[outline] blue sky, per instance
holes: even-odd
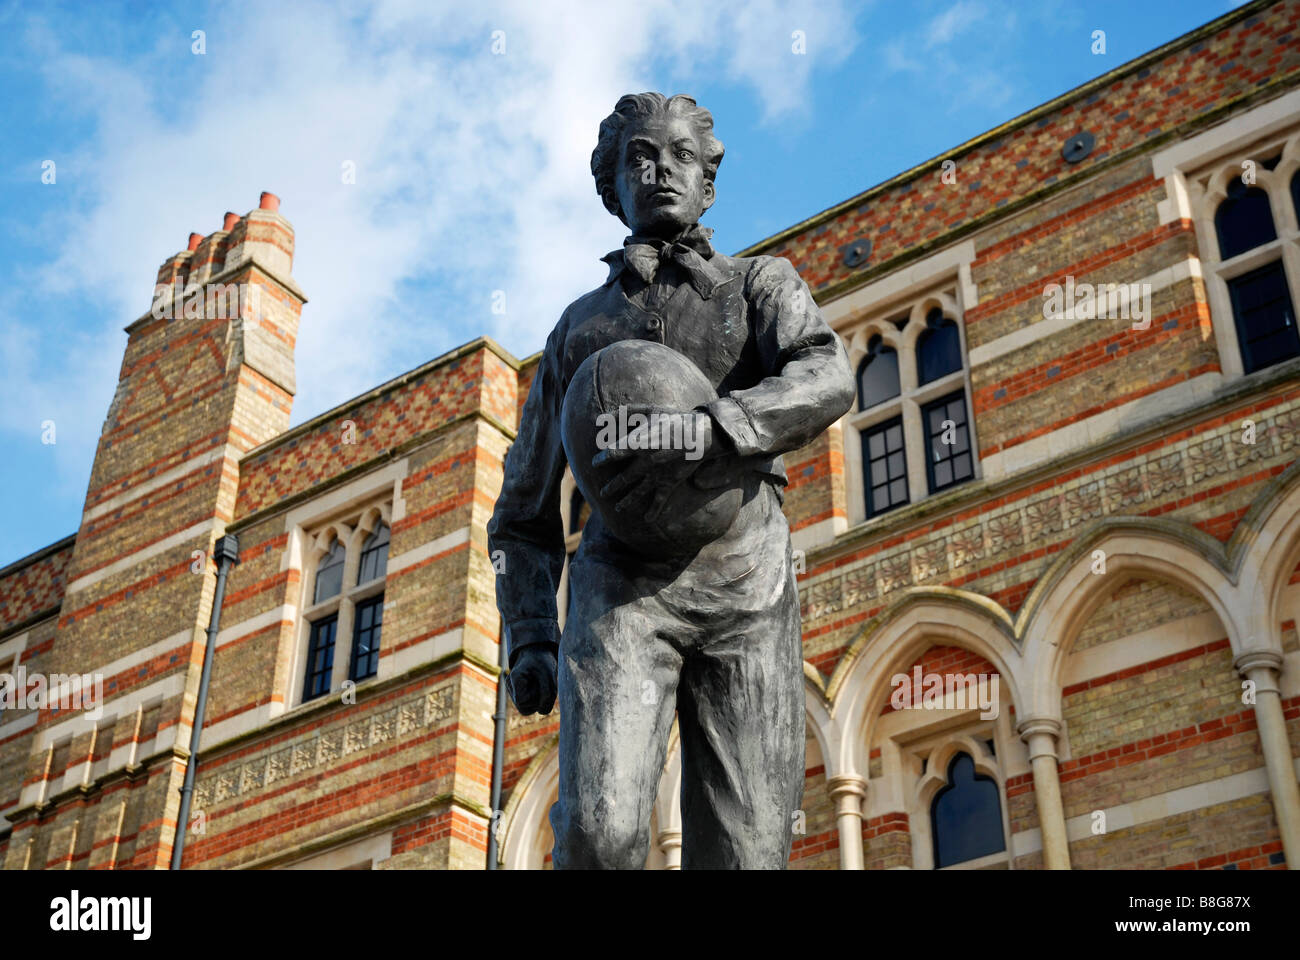
[[[620,243],[624,230],[600,205],[587,168],[598,124],[621,93],[650,89],[691,94],[712,111],[727,154],[718,176],[719,202],[705,218],[719,249],[733,253],[1160,45],[1237,6],[1223,0],[1162,0],[1148,3],[963,0],[777,2],[773,0],[606,0],[595,2],[394,2],[0,5],[0,421],[1,565],[77,530],[94,450],[118,376],[128,323],[148,310],[157,265],[185,245],[188,233],[218,230],[225,210],[246,213],[264,189],[275,192],[296,231],[295,278],[308,295],[298,342],[295,424],[484,332],[521,357],[537,350],[567,301],[604,279],[600,256]],[[1106,54],[1092,53],[1094,29],[1106,31]],[[491,312],[496,290],[505,290],[505,315]],[[55,183],[41,183],[46,160],[55,161]],[[343,184],[343,163],[355,163],[355,183]],[[802,31],[806,53],[792,52],[794,31]],[[42,443],[44,422],[54,421],[54,443]],[[204,54],[194,53],[194,30],[204,30]]]

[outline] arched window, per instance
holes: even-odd
[[[1226,260],[1273,240],[1277,238],[1267,193],[1258,187],[1247,187],[1239,177],[1234,177],[1227,186],[1227,197],[1219,205],[1215,214],[1215,225],[1220,251],[1220,260]]]
[[[868,343],[867,353],[858,369],[858,378],[860,409],[866,410],[884,401],[900,395],[898,356],[894,349],[884,344],[879,336],[874,336]]]
[[[319,603],[338,594],[342,587],[344,563],[346,550],[344,544],[336,537],[328,553],[320,559],[316,573],[313,602]]]
[[[927,328],[917,340],[917,361],[918,383],[925,384],[961,369],[961,355],[958,329],[954,320],[946,317],[940,309],[935,308],[928,313],[926,320]]]
[[[936,794],[931,805],[931,822],[934,851],[934,864],[936,869],[977,859],[1006,850],[997,782],[991,778],[976,772],[973,759],[965,752],[954,755],[947,772],[948,784]]]
[[[367,583],[386,575],[386,564],[391,532],[387,524],[381,522],[367,537],[363,543],[358,572],[357,584]]]

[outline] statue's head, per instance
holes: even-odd
[[[614,110],[600,125],[598,143],[592,155],[591,167],[598,192],[606,208],[638,235],[671,238],[696,222],[715,200],[714,179],[725,149],[714,136],[712,115],[687,96],[679,95],[668,98],[656,92],[622,96]]]

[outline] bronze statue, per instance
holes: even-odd
[[[678,717],[682,755],[683,868],[785,868],[803,787],[805,732],[801,625],[788,526],[781,509],[786,478],[780,455],[810,443],[851,407],[855,389],[845,350],[789,261],[776,257],[733,258],[716,252],[698,218],[715,203],[715,175],[724,154],[709,113],[687,96],[625,95],[602,123],[591,166],[601,200],[632,230],[623,247],[603,258],[610,266],[607,282],[569,305],[548,339],[506,462],[503,487],[488,529],[491,549],[505,556],[496,591],[508,639],[510,693],[521,714],[549,713],[558,698],[561,712],[559,797],[551,812],[555,867],[641,868],[648,856],[650,819],[674,714]],[[569,572],[572,599],[563,634],[558,629],[556,595],[565,556],[559,490],[567,461],[593,510]]]

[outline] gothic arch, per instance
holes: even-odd
[[[1238,591],[1223,544],[1187,523],[1160,518],[1107,517],[1090,525],[1059,555],[1036,582],[1017,620],[1017,630],[1032,681],[1029,687],[1032,699],[1025,704],[1024,717],[1061,718],[1060,690],[1065,663],[1076,636],[1120,576],[1138,573],[1180,585],[1202,598],[1218,616],[1235,654],[1241,652],[1244,638],[1239,623]],[[1094,550],[1104,553],[1105,573],[1093,573]]]
[[[828,688],[832,716],[843,733],[834,762],[838,773],[865,776],[875,725],[891,690],[890,677],[914,663],[915,659],[938,642],[949,643],[985,657],[997,670],[1011,703],[1022,704],[1020,692],[1026,675],[1010,617],[1000,605],[984,596],[955,588],[910,588],[900,600],[866,624],[837,667]]]

